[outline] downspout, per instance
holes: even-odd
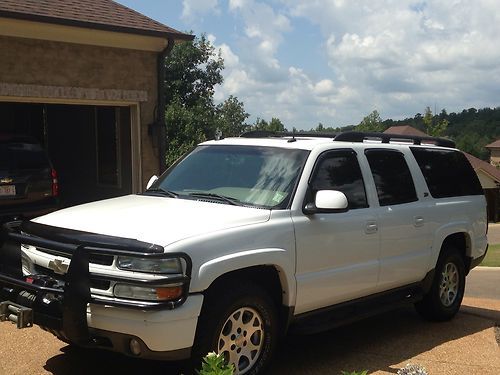
[[[168,43],[166,47],[158,56],[157,66],[158,70],[158,100],[157,123],[159,127],[158,147],[160,174],[166,170],[166,153],[167,149],[166,145],[167,141],[166,132],[165,109],[165,96],[164,92],[165,88],[165,60],[172,50],[175,44],[174,38],[168,37]]]

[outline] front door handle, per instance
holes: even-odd
[[[377,232],[378,230],[377,222],[375,221],[367,221],[365,229],[365,233],[368,234],[372,234]]]

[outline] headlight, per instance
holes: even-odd
[[[120,256],[117,260],[117,267],[123,270],[135,271],[158,274],[183,274],[182,266],[181,262],[179,258],[157,259],[148,259],[132,257]]]
[[[159,287],[147,286],[139,286],[124,284],[116,284],[114,288],[114,295],[115,297],[131,299],[151,301],[166,301],[179,299],[183,293],[183,287],[182,283],[178,283]]]

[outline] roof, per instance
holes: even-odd
[[[194,36],[180,32],[127,7],[110,0],[0,0],[0,17],[10,18],[80,27],[154,36],[169,37],[182,40],[191,40]]]
[[[485,146],[487,148],[500,148],[500,139],[497,140]]]
[[[500,169],[498,169],[492,165],[472,155],[465,152],[463,152],[467,159],[468,159],[474,170],[478,170],[479,169],[483,171],[500,183]]]
[[[422,136],[428,136],[427,134],[411,126],[407,125],[402,125],[404,126],[394,126],[390,127],[384,131],[384,133],[389,134],[407,135]]]

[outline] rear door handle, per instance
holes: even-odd
[[[366,223],[365,232],[367,234],[372,234],[377,232],[378,231],[378,227],[376,221],[369,221]]]
[[[417,227],[422,227],[424,224],[424,218],[421,216],[418,216],[414,217],[414,226]]]

